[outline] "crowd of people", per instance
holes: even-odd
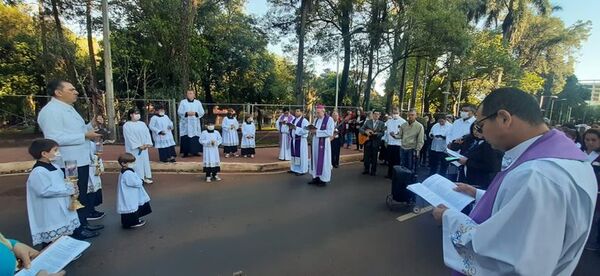
[[[507,88],[493,91],[478,108],[469,104],[462,105],[458,119],[448,114],[437,114],[420,123],[415,110],[410,110],[403,119],[398,108],[394,108],[389,117],[376,110],[364,113],[359,109],[342,116],[335,110],[329,114],[322,105],[316,105],[316,117],[311,123],[300,108],[292,113],[284,108],[276,123],[279,139],[279,159],[290,162],[290,173],[299,176],[310,174],[312,179],[308,184],[324,187],[331,181],[333,169],[339,167],[341,148],[363,150],[363,175],[376,176],[379,165],[387,166],[385,177],[392,178],[395,166],[403,166],[416,174],[425,171],[430,175],[438,174],[458,183],[457,190],[473,197],[476,201],[470,214],[438,205],[432,214],[444,225],[445,263],[458,273],[468,275],[496,275],[500,271],[539,275],[559,274],[572,272],[584,246],[587,235],[591,233],[586,248],[598,251],[600,242],[599,210],[596,204],[600,173],[600,128],[578,125],[549,126],[544,120],[534,98],[519,89]],[[102,158],[103,136],[106,132],[103,116],[97,116],[87,124],[73,107],[78,93],[71,83],[59,80],[48,83],[48,92],[53,98],[40,112],[38,122],[45,138],[36,140],[29,146],[29,153],[36,161],[27,181],[27,207],[33,245],[43,248],[62,236],[69,235],[77,239],[89,239],[99,235],[104,225],[89,223],[102,219],[105,215],[95,208],[103,203],[101,176],[104,171]],[[144,217],[151,213],[150,198],[143,185],[153,183],[148,149],[157,148],[161,162],[175,162],[177,157],[172,122],[161,105],[156,107],[148,125],[142,121],[139,110],[133,108],[127,112],[128,121],[123,125],[125,148],[117,161],[121,167],[117,190],[117,208],[123,229],[135,229],[145,225]],[[215,129],[215,120],[208,118],[204,129],[201,123],[205,111],[192,90],[178,107],[181,157],[201,155],[206,182],[219,181],[220,163],[219,146],[223,147],[224,158],[239,157],[238,146],[243,157],[254,158],[256,153],[256,129],[251,115],[246,115],[241,124],[230,109],[221,124],[221,132]],[[23,252],[31,258],[38,254],[36,250],[0,236],[0,252],[3,258],[19,258],[27,264]],[[543,249],[548,253],[548,261],[535,260],[534,250]],[[454,160],[447,158],[452,151],[460,155]],[[499,240],[506,241],[502,247],[495,246]],[[418,170],[421,165],[429,166],[429,170]],[[5,248],[14,253],[5,255]]]

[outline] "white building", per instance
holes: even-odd
[[[591,105],[600,105],[600,79],[598,80],[580,80],[579,83],[585,87],[590,89],[591,91],[591,97],[588,103]]]

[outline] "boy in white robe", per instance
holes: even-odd
[[[117,213],[121,215],[121,219],[122,227],[126,229],[133,228],[137,228],[145,225],[147,221],[140,219],[143,217],[151,213],[150,198],[143,186],[143,180],[134,171],[137,161],[133,154],[129,153],[119,155],[118,162],[121,167],[121,172],[118,179],[117,196]]]
[[[201,119],[205,113],[201,102],[195,99],[195,91],[189,89],[186,94],[186,98],[180,102],[177,113],[178,113],[179,119],[180,152],[184,158],[190,155],[200,156],[202,152],[202,146],[199,144],[198,139],[202,130],[201,123]]]
[[[437,206],[433,212],[434,218],[443,222],[443,254],[446,265],[455,270],[454,275],[572,275],[580,258],[590,230],[597,190],[593,169],[584,156],[566,136],[557,130],[549,130],[544,121],[536,99],[528,93],[515,88],[501,88],[493,91],[484,99],[477,113],[478,120],[474,122],[476,130],[496,149],[505,151],[502,167],[486,191],[478,190],[469,185],[459,184],[456,189],[474,198],[476,203],[469,216],[443,205]]]
[[[143,179],[144,183],[149,184],[153,183],[149,157],[148,149],[154,146],[153,145],[150,135],[150,131],[144,122],[139,120],[141,117],[139,111],[135,109],[131,109],[128,113],[129,120],[123,126],[123,131],[125,143],[125,148],[126,152],[133,154],[137,159],[135,171],[139,177]]]
[[[308,143],[307,141],[309,133],[308,129],[306,129],[309,125],[309,121],[303,117],[303,113],[300,109],[296,109],[295,114],[296,116],[289,125],[291,137],[292,137],[291,150],[292,159],[291,160],[291,168],[290,172],[296,174],[296,176],[301,176],[308,172],[309,161],[308,156]]]
[[[238,131],[240,127],[236,117],[235,118],[233,109],[228,109],[227,117],[223,119],[222,124],[222,134],[225,158],[229,158],[232,153],[236,157],[240,157],[237,153],[237,148],[239,144]]]
[[[220,160],[218,148],[222,142],[222,138],[218,131],[215,130],[214,121],[210,120],[207,124],[207,129],[202,132],[200,136],[200,142],[203,146],[204,150],[203,159],[203,170],[206,174],[206,182],[210,182],[213,180],[219,181],[222,179],[217,175],[220,171]]]
[[[55,141],[48,139],[39,139],[32,142],[29,148],[30,155],[37,160],[27,180],[27,210],[33,245],[41,244],[44,247],[64,235],[71,235],[80,225],[79,219],[76,211],[69,209],[72,196],[77,196],[79,192],[76,186],[66,180],[62,171],[51,163],[61,156],[58,150],[58,145]]]
[[[175,142],[173,136],[172,129],[173,131],[173,123],[169,117],[165,114],[165,110],[163,106],[157,104],[156,108],[157,112],[150,120],[148,128],[152,131],[152,136],[154,143],[155,148],[157,148],[159,153],[159,158],[161,162],[175,162],[176,160]]]
[[[255,156],[256,141],[255,139],[256,133],[256,129],[254,124],[252,115],[248,114],[245,117],[245,121],[242,127],[241,155],[247,158],[247,157],[254,158]]]

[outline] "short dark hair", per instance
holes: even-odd
[[[57,80],[51,80],[47,85],[47,92],[49,96],[55,96],[55,91],[62,87],[64,81],[59,79],[55,79]]]
[[[543,116],[537,101],[533,96],[517,88],[511,87],[504,88],[500,88],[493,91],[482,101],[482,116],[490,116],[502,109],[532,125],[537,125],[544,124]]]
[[[35,159],[41,159],[42,157],[42,152],[50,152],[54,147],[58,147],[59,146],[57,142],[53,140],[49,139],[35,139],[31,144],[28,149],[29,154]]]
[[[129,110],[127,114],[127,118],[128,120],[131,119],[131,115],[137,113],[139,113],[139,110],[137,108],[133,108]]]
[[[118,158],[118,162],[120,166],[124,167],[125,164],[130,163],[136,161],[136,160],[135,156],[130,153],[122,153]]]
[[[154,104],[154,109],[157,110],[165,109],[165,106],[159,103],[155,105]]]
[[[472,104],[466,103],[467,104],[463,104],[461,108],[462,110],[462,108],[466,108],[470,109],[473,113],[475,113],[477,108],[476,107],[476,106]]]
[[[284,107],[283,110],[283,112],[289,112],[289,108],[288,107]]]

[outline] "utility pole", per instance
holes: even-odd
[[[116,129],[114,101],[114,95],[112,73],[112,60],[111,53],[110,34],[108,12],[108,4],[107,0],[102,0],[101,7],[102,11],[103,25],[103,35],[104,57],[105,80],[106,106],[107,115],[110,140],[116,140]]]

